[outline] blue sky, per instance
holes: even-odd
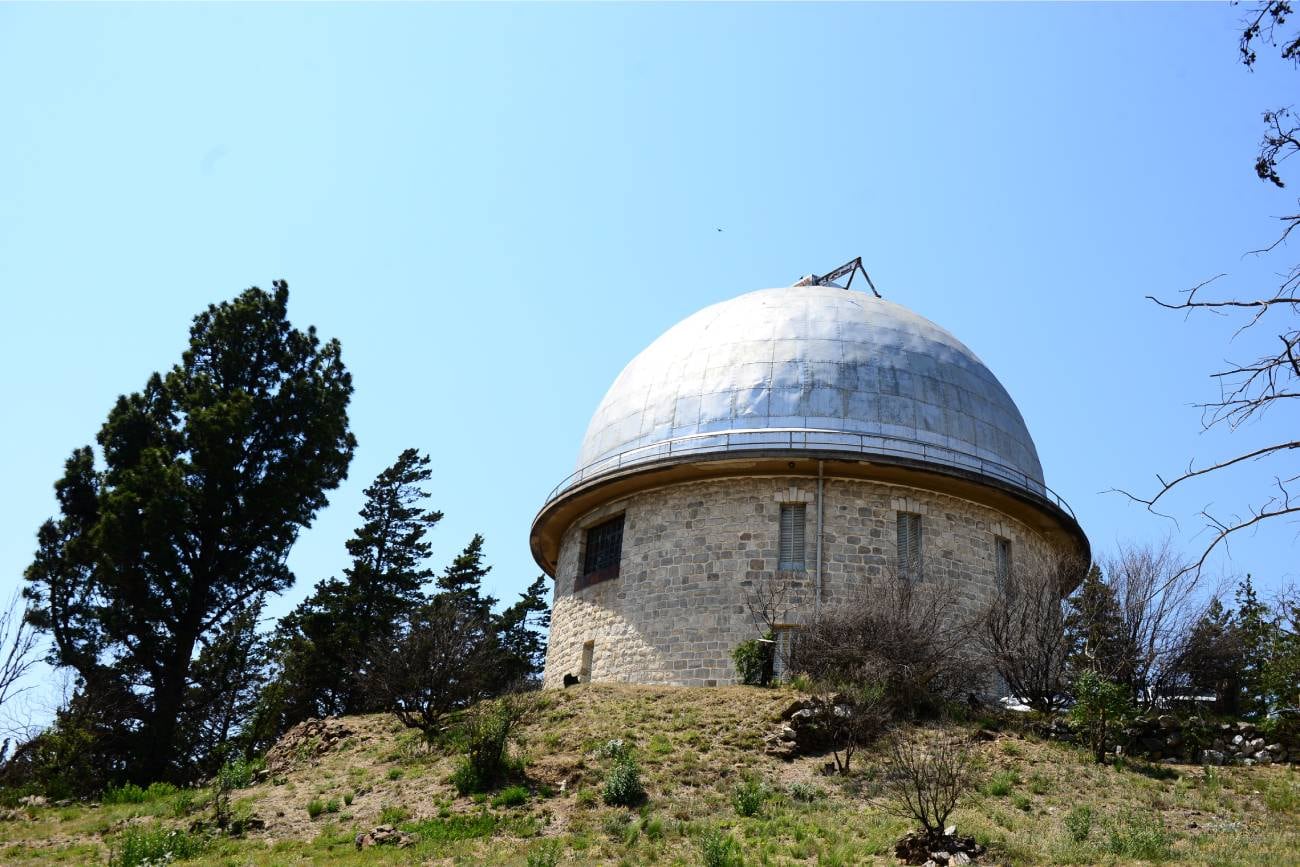
[[[115,398],[179,359],[191,317],[207,304],[283,277],[291,283],[291,319],[340,339],[357,388],[351,422],[360,444],[348,480],[291,555],[299,584],[272,609],[282,613],[320,578],[340,572],[364,486],[407,445],[434,455],[434,504],[448,515],[433,535],[440,566],[479,531],[486,536],[493,592],[510,598],[539,573],[527,550],[528,525],[549,489],[570,471],[588,418],[621,366],[665,329],[701,306],[862,257],[884,295],[946,326],[982,357],[1015,397],[1035,438],[1051,485],[1072,503],[1098,552],[1171,533],[1189,554],[1200,540],[1199,508],[1240,509],[1267,479],[1256,472],[1203,485],[1170,503],[1179,524],[1152,517],[1107,489],[1153,490],[1155,475],[1294,431],[1296,418],[1276,414],[1230,436],[1200,433],[1194,402],[1214,397],[1210,371],[1275,340],[1275,330],[1230,342],[1232,323],[1159,311],[1144,295],[1167,296],[1225,270],[1224,288],[1249,293],[1292,260],[1242,258],[1275,236],[1275,215],[1294,212],[1294,195],[1257,182],[1251,169],[1263,109],[1291,103],[1300,73],[1271,60],[1251,74],[1236,61],[1237,8],[1226,5],[1019,5],[52,5],[0,4],[0,295],[0,388],[7,408],[0,459],[0,591],[18,587],[40,522],[54,511],[52,487],[71,448],[90,442]],[[1297,579],[1294,524],[1240,538],[1213,568],[1272,587]]]

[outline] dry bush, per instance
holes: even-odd
[[[831,745],[836,770],[843,776],[849,773],[853,756],[858,750],[871,744],[884,732],[891,721],[892,715],[884,688],[878,684],[858,684],[846,683],[835,685],[827,684],[819,685],[814,697],[821,711],[819,720],[824,730],[827,742]]]
[[[1203,573],[1182,563],[1167,541],[1158,545],[1121,545],[1115,556],[1102,562],[1102,570],[1118,608],[1122,644],[1132,653],[1123,671],[1102,671],[1105,675],[1129,688],[1137,701],[1145,707],[1174,691],[1181,672],[1181,664],[1196,624],[1206,613],[1208,604],[1201,591]]]
[[[966,792],[972,787],[973,763],[968,740],[936,732],[927,733],[918,731],[907,734],[896,732],[890,737],[884,788],[887,808],[893,814],[917,821],[930,838],[942,837],[948,818]]]
[[[1088,568],[1087,563],[1070,556],[1049,555],[1018,558],[995,596],[982,612],[976,631],[977,641],[989,664],[1001,678],[1010,692],[1036,710],[1049,713],[1060,709],[1066,702],[1071,641],[1066,629],[1067,595],[1080,581]]]
[[[795,636],[794,663],[796,669],[818,683],[836,685],[853,684],[881,686],[893,715],[906,718],[930,715],[942,709],[943,702],[963,696],[983,680],[982,662],[971,651],[971,623],[961,613],[949,589],[927,581],[913,582],[889,575],[869,580],[850,602],[827,611]],[[940,575],[939,569],[927,569],[925,575]]]

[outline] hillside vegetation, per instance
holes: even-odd
[[[763,754],[763,739],[797,695],[788,689],[725,688],[703,689],[592,685],[537,694],[517,749],[527,762],[519,786],[484,795],[459,795],[449,780],[460,754],[453,740],[428,750],[419,736],[383,714],[338,719],[291,737],[273,751],[264,779],[230,793],[232,821],[248,829],[237,839],[191,827],[211,815],[210,790],[127,790],[111,793],[102,804],[18,805],[0,820],[0,863],[134,863],[167,850],[184,863],[219,865],[370,864],[837,864],[896,863],[891,846],[911,825],[888,811],[881,796],[882,752],[869,750],[857,756],[848,778],[825,776],[823,758],[808,757],[786,762]],[[1300,772],[1284,766],[1206,768],[1145,764],[1097,765],[1084,749],[1021,734],[1005,726],[993,735],[985,720],[955,725],[971,737],[979,782],[955,813],[956,826],[989,848],[983,863],[1121,864],[1165,861],[1197,864],[1280,864],[1300,861]],[[631,746],[648,797],[636,808],[608,806],[601,795],[610,763],[600,748],[613,738]],[[407,846],[379,845],[358,850],[355,837],[385,823],[406,835]]]

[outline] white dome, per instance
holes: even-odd
[[[895,303],[833,286],[800,286],[756,291],[707,307],[671,328],[624,367],[591,419],[574,472],[561,489],[643,462],[748,451],[864,455],[978,473],[1042,496],[1046,494],[1040,462],[1025,423],[1011,397],[985,365],[949,332]]]

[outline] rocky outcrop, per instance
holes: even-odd
[[[370,831],[357,834],[355,841],[356,848],[360,850],[376,846],[395,846],[399,848],[404,848],[414,842],[414,837],[410,834],[398,830],[392,825],[385,824],[377,827]]]
[[[927,867],[957,867],[971,863],[985,852],[985,848],[977,843],[973,836],[957,836],[955,826],[950,826],[940,835],[932,836],[920,831],[909,832],[895,844],[895,856],[906,864]]]
[[[801,755],[816,755],[825,753],[833,747],[827,722],[827,714],[842,713],[848,709],[833,695],[827,699],[811,698],[798,699],[789,705],[782,715],[779,726],[764,738],[764,753],[789,761]]]
[[[281,774],[296,766],[313,763],[321,756],[335,748],[340,742],[353,735],[353,731],[341,719],[331,717],[323,719],[308,719],[288,730],[267,754],[266,759],[267,770],[271,776]]]

